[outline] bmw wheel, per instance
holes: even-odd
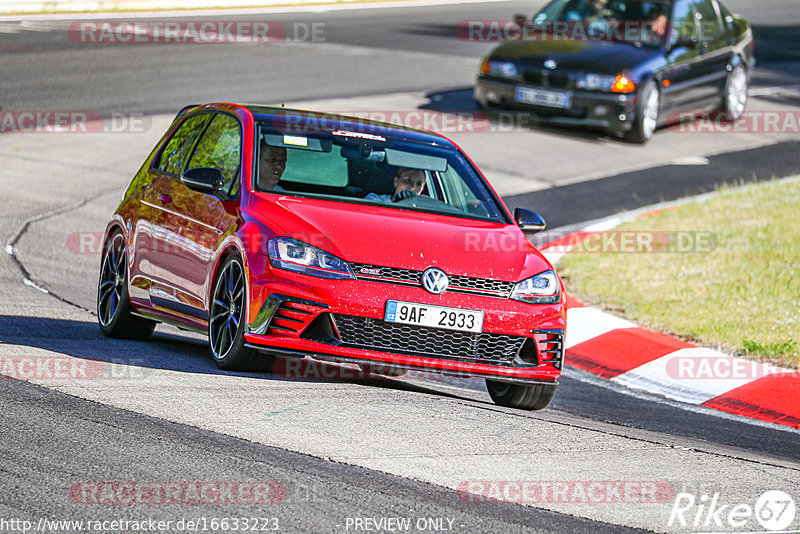
[[[210,307],[208,332],[211,355],[217,367],[227,370],[248,370],[253,366],[257,358],[257,352],[245,347],[244,333],[247,284],[242,261],[238,255],[232,255],[227,258],[220,267],[213,287]]]
[[[540,410],[546,407],[553,397],[556,389],[556,385],[528,385],[514,384],[487,379],[486,382],[487,389],[492,399],[497,405],[527,410]]]
[[[744,112],[748,98],[748,77],[746,69],[741,65],[737,65],[730,73],[727,80],[721,109],[723,113],[723,118],[732,122],[738,120]]]
[[[627,134],[627,139],[634,143],[643,144],[651,139],[657,127],[660,108],[660,94],[654,80],[649,80],[644,86],[640,94],[639,99],[636,105],[636,113],[632,128]]]
[[[97,310],[99,326],[104,335],[115,338],[134,339],[146,339],[151,336],[155,327],[155,322],[133,315],[129,300],[127,282],[127,256],[125,248],[124,238],[121,232],[115,230],[107,239],[104,246],[97,295]]]

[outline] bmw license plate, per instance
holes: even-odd
[[[389,300],[386,305],[384,321],[388,322],[414,325],[453,330],[478,333],[482,332],[484,313],[480,311],[405,302]]]
[[[542,106],[560,108],[566,108],[570,107],[571,97],[570,93],[566,92],[547,90],[543,90],[520,86],[516,88],[516,100],[519,102]]]

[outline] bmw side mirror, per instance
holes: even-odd
[[[181,177],[181,182],[192,190],[204,193],[214,194],[220,192],[223,186],[223,175],[221,169],[206,167],[188,169]]]
[[[532,234],[538,233],[546,228],[546,222],[539,214],[533,211],[522,208],[516,208],[514,212],[514,218],[522,230],[527,233]]]
[[[675,43],[674,48],[682,47],[691,48],[696,48],[700,46],[699,40],[695,37],[679,37]]]

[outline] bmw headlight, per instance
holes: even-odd
[[[490,60],[485,60],[481,67],[481,72],[489,75],[508,78],[516,78],[519,72],[517,67],[513,62]]]
[[[575,87],[579,89],[611,91],[617,77],[612,75],[600,75],[598,74],[588,73],[580,76],[575,83]]]
[[[549,270],[517,283],[510,297],[512,299],[533,304],[552,304],[560,302],[560,285],[556,274]]]
[[[267,244],[269,259],[272,266],[294,272],[330,279],[351,279],[355,277],[350,265],[345,261],[322,250],[295,239],[287,237],[276,237],[269,240]]]

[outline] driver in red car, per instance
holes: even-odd
[[[394,190],[391,195],[386,194],[382,195],[374,193],[370,193],[364,197],[367,200],[386,202],[397,202],[420,194],[424,188],[426,183],[426,175],[424,170],[403,167],[399,167],[393,179]]]
[[[285,191],[278,183],[286,167],[287,156],[287,152],[285,148],[268,145],[262,141],[260,155],[258,184],[261,189],[266,190]]]

